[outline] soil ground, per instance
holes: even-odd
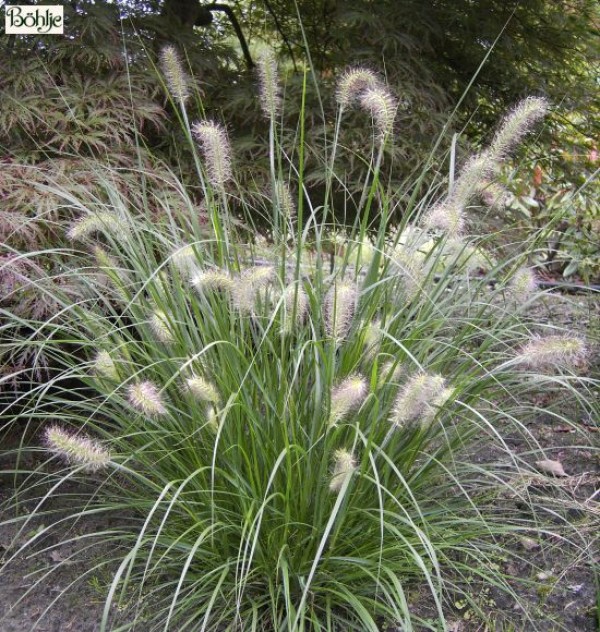
[[[99,630],[104,604],[100,585],[108,579],[107,573],[90,573],[82,581],[76,582],[81,573],[101,561],[107,552],[102,546],[74,556],[87,539],[61,543],[65,536],[70,539],[104,530],[108,527],[105,520],[88,518],[41,542],[36,551],[29,549],[20,551],[19,546],[45,526],[43,519],[33,518],[20,534],[18,525],[10,522],[11,514],[6,508],[0,516],[0,573],[0,632],[95,632]],[[597,576],[600,560],[597,549],[574,558],[568,547],[555,546],[550,557],[535,548],[523,551],[523,558],[534,559],[540,569],[537,585],[527,589],[519,586],[518,601],[493,590],[479,597],[488,599],[487,616],[485,622],[461,603],[457,603],[449,632],[596,632],[600,631]],[[577,418],[575,429],[543,416],[528,428],[551,457],[561,461],[568,475],[564,480],[573,498],[588,507],[599,525],[600,505],[598,492],[600,485],[599,419]],[[537,309],[540,319],[565,326],[600,339],[600,297],[581,295],[567,297],[555,293],[546,297]],[[19,437],[2,435],[0,460],[0,500],[0,509],[13,494],[15,478],[5,472],[15,467],[9,452],[19,441]],[[512,560],[504,571],[516,577],[531,571],[525,562],[521,567]],[[18,510],[22,513],[32,511],[36,502],[25,499]],[[519,438],[508,436],[507,441],[517,452],[520,448]],[[596,364],[591,370],[599,376],[600,367]],[[479,454],[478,458],[485,460],[486,454]],[[68,595],[58,600],[68,588]],[[574,512],[573,520],[581,518]]]

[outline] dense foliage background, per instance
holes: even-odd
[[[442,152],[430,153],[438,138],[446,150],[457,132],[459,157],[486,140],[504,112],[525,95],[545,96],[554,106],[553,115],[519,167],[517,183],[508,169],[512,197],[504,199],[500,220],[524,232],[537,229],[539,217],[569,215],[559,221],[542,258],[551,272],[578,274],[589,282],[598,277],[598,252],[593,235],[598,229],[598,140],[600,99],[598,90],[599,10],[594,0],[434,1],[235,0],[227,4],[210,4],[187,0],[95,2],[73,0],[65,4],[66,37],[2,36],[0,43],[4,66],[0,84],[0,149],[3,163],[21,166],[2,170],[0,189],[4,198],[0,236],[11,246],[49,231],[48,224],[40,228],[40,207],[50,219],[58,208],[50,190],[31,189],[34,183],[51,184],[65,175],[89,186],[90,160],[108,160],[115,165],[152,164],[161,180],[164,168],[174,167],[186,181],[193,172],[193,159],[183,140],[177,112],[169,102],[156,70],[157,53],[166,42],[174,43],[184,54],[196,86],[195,105],[187,104],[191,118],[211,117],[226,123],[234,144],[239,177],[249,195],[264,195],[270,169],[262,150],[268,131],[256,94],[255,60],[265,46],[276,52],[283,75],[287,122],[294,128],[303,99],[306,124],[305,182],[317,190],[325,183],[326,167],[318,157],[332,141],[334,80],[348,65],[365,65],[383,73],[400,102],[395,143],[383,165],[384,175],[400,184],[413,181],[427,158],[431,177],[449,172]],[[355,122],[342,131],[341,143],[352,151],[340,155],[335,169],[346,177],[334,187],[344,199],[344,213],[353,212],[345,192],[357,194],[362,155],[372,140],[363,112],[355,112]],[[295,139],[291,131],[279,141],[291,152]],[[23,162],[35,167],[23,175]]]

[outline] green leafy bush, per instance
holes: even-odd
[[[531,147],[526,157],[528,168],[522,169],[520,176],[510,178],[510,194],[506,200],[507,210],[517,231],[540,231],[549,226],[537,257],[539,266],[551,274],[558,274],[569,279],[579,278],[586,283],[597,283],[600,279],[600,206],[600,180],[598,176],[598,151],[592,137],[574,131],[574,126],[581,122],[585,131],[591,132],[585,125],[585,119],[573,113],[566,124],[560,125],[554,132],[554,140],[549,151],[540,159],[542,147]]]
[[[345,124],[348,107],[362,107],[372,118],[372,153],[363,157],[365,168],[355,221],[343,226],[333,218],[334,153],[345,151],[333,139],[323,198],[306,196],[304,117],[301,109],[295,151],[288,154],[278,144],[276,67],[263,76],[261,98],[270,127],[271,191],[259,200],[235,184],[226,130],[208,119],[188,125],[176,54],[166,55],[167,76],[195,157],[208,227],[183,184],[174,191],[179,203],[162,205],[162,215],[153,219],[145,198],[131,199],[107,177],[103,180],[106,199],[56,188],[76,206],[77,219],[68,230],[71,248],[44,253],[61,265],[59,274],[43,277],[55,305],[53,316],[12,318],[2,328],[11,335],[10,352],[17,354],[32,343],[15,325],[25,323],[39,334],[39,350],[52,357],[57,373],[4,410],[13,421],[40,424],[41,440],[26,448],[43,461],[36,469],[15,472],[26,477],[15,500],[38,499],[34,513],[17,517],[24,535],[33,516],[44,516],[45,529],[29,537],[25,546],[35,546],[67,521],[102,515],[117,521],[96,536],[111,552],[86,573],[111,572],[101,630],[127,629],[131,621],[147,630],[379,630],[385,625],[443,630],[458,594],[482,612],[472,581],[511,590],[511,579],[496,567],[495,555],[510,555],[518,535],[541,540],[544,533],[561,534],[561,542],[586,551],[585,531],[568,527],[572,501],[549,474],[552,461],[526,429],[540,412],[531,397],[541,389],[559,392],[576,408],[591,408],[590,381],[576,377],[590,355],[585,339],[528,321],[527,308],[538,298],[533,273],[524,264],[536,241],[525,242],[519,257],[494,264],[484,239],[468,235],[467,206],[483,180],[494,175],[511,148],[546,108],[543,100],[527,100],[508,117],[489,148],[463,166],[447,196],[432,206],[426,198],[402,209],[400,226],[391,226],[399,199],[379,177],[386,146],[392,142],[396,100],[372,74],[353,71],[340,79],[336,131]],[[247,227],[257,215],[268,218],[269,239],[255,237]],[[529,450],[514,455],[503,438],[506,432],[521,434]],[[528,483],[541,475],[545,491],[530,497]],[[247,221],[237,221],[230,210],[243,207]],[[65,282],[79,290],[77,301],[63,289]],[[140,168],[125,173],[144,182],[145,171]],[[481,446],[491,451],[492,463],[482,460]],[[121,625],[111,605],[123,612]],[[52,506],[62,493],[64,505]],[[74,495],[70,483],[82,484]]]

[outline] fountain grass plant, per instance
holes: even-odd
[[[373,126],[373,153],[364,157],[365,177],[357,221],[343,227],[328,198],[310,199],[303,179],[304,129],[300,118],[296,155],[282,155],[278,145],[280,96],[274,61],[266,55],[260,78],[264,110],[271,122],[272,189],[261,208],[250,207],[237,185],[225,128],[211,120],[189,122],[182,84],[173,91],[190,144],[197,147],[198,180],[210,226],[200,222],[198,208],[183,186],[173,192],[182,198],[157,222],[106,180],[107,197],[64,201],[79,209],[80,219],[67,230],[73,246],[53,252],[62,262],[61,282],[46,285],[57,306],[54,318],[27,324],[55,368],[51,379],[21,396],[3,412],[10,424],[31,424],[40,430],[29,445],[22,445],[12,474],[18,486],[11,504],[35,502],[32,510],[9,519],[20,526],[7,565],[24,549],[48,551],[66,541],[104,552],[81,575],[108,578],[101,630],[242,631],[311,632],[449,629],[460,596],[484,619],[488,606],[478,598],[481,585],[506,592],[518,601],[517,577],[510,577],[501,560],[530,557],[518,544],[524,537],[544,547],[572,545],[583,557],[589,549],[588,520],[572,526],[568,512],[577,504],[540,463],[551,460],[527,428],[541,413],[532,396],[539,391],[562,392],[574,409],[591,409],[593,381],[579,375],[591,353],[586,339],[529,321],[526,309],[539,297],[527,260],[537,243],[534,235],[510,261],[495,261],[490,237],[469,236],[469,204],[510,148],[546,110],[543,100],[530,100],[510,114],[490,147],[464,166],[444,200],[431,204],[433,193],[400,210],[378,174],[388,144],[393,142],[396,100],[372,72],[354,69],[340,80],[338,130],[347,107],[360,107]],[[85,536],[64,528],[88,517],[107,519],[105,530]],[[258,213],[271,218],[267,238],[254,237],[247,228]],[[504,438],[518,433],[526,448],[514,452]],[[322,160],[332,166],[339,148],[335,137]],[[44,528],[22,540],[36,517],[43,517]],[[11,346],[17,349],[30,343],[18,337],[13,321]],[[65,283],[79,287],[78,301],[62,290]],[[185,83],[185,73],[173,68],[164,74]],[[22,465],[26,451],[33,453],[33,468]],[[52,568],[29,589],[51,579]],[[543,490],[534,496],[529,488],[536,480]],[[243,208],[244,218],[233,217],[231,207]],[[170,50],[163,63],[180,63]],[[47,539],[61,533],[59,544]]]

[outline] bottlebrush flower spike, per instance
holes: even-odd
[[[111,459],[109,451],[104,448],[97,442],[88,437],[73,434],[54,424],[46,429],[44,435],[44,440],[46,445],[49,450],[71,463],[81,465],[88,471],[96,471],[109,465]]]
[[[390,418],[390,422],[397,427],[402,427],[419,420],[424,425],[435,416],[437,409],[443,405],[454,391],[446,386],[446,380],[438,375],[432,375],[422,372],[411,377],[401,389],[394,404]]]
[[[207,291],[223,291],[230,292],[233,290],[234,282],[230,275],[225,271],[218,269],[197,272],[191,279],[192,286],[199,292],[203,293]]]
[[[185,390],[198,400],[202,402],[214,403],[215,405],[220,400],[219,395],[214,385],[201,377],[193,376],[185,380]]]
[[[367,383],[364,377],[356,374],[345,379],[333,389],[331,395],[330,412],[328,422],[329,429],[334,426],[347,415],[352,411],[360,407],[366,397],[368,390]]]
[[[183,69],[182,63],[178,53],[175,47],[171,45],[167,45],[161,50],[160,59],[161,68],[165,76],[165,79],[170,92],[173,97],[183,102],[187,100],[190,94],[189,90],[190,78]]]
[[[281,101],[280,90],[278,80],[278,73],[277,62],[274,54],[271,49],[265,49],[259,56],[257,60],[257,69],[259,81],[260,106],[267,118],[275,118],[280,111]]]
[[[194,246],[188,245],[181,247],[172,253],[170,261],[173,266],[178,270],[182,278],[191,280],[195,275],[199,274],[197,257],[193,247]]]
[[[522,305],[531,299],[536,292],[538,287],[537,279],[534,270],[524,266],[518,269],[514,274],[512,278],[506,287],[506,291],[507,295],[512,301],[518,305]]]
[[[174,342],[174,338],[167,315],[163,310],[155,309],[149,320],[149,324],[152,332],[156,339],[161,342],[167,344]]]
[[[466,222],[463,208],[455,204],[451,204],[447,201],[436,205],[423,217],[423,224],[425,228],[433,230],[438,230],[445,233],[452,238],[459,238],[464,232]]]
[[[518,364],[522,364],[531,369],[543,371],[549,369],[560,367],[572,370],[579,369],[588,359],[589,351],[584,340],[576,336],[564,335],[550,335],[545,337],[535,336],[521,348],[515,359]]]
[[[93,234],[97,232],[102,232],[112,234],[116,237],[125,237],[130,235],[130,226],[121,218],[117,214],[109,212],[100,212],[80,218],[73,223],[65,235],[71,240],[84,240],[88,238]]]
[[[294,201],[289,187],[286,182],[279,180],[275,181],[275,195],[278,206],[284,220],[288,221],[295,216],[296,211]]]
[[[206,163],[207,176],[210,183],[216,188],[220,189],[232,178],[231,159],[231,150],[228,138],[224,127],[217,123],[212,121],[205,121],[193,124],[192,128],[192,132],[194,136],[200,144]]]
[[[273,267],[269,266],[255,266],[242,271],[240,275],[234,282],[232,288],[232,297],[234,306],[241,311],[249,312],[253,312],[257,293],[261,290],[266,289],[275,277],[275,271]]]
[[[219,429],[219,419],[218,415],[211,405],[207,413],[207,425],[210,430],[216,433]]]
[[[368,69],[364,68],[354,68],[348,70],[343,74],[338,82],[336,96],[338,104],[343,108],[359,101],[361,95],[368,89],[375,89],[384,87],[382,83],[375,73]]]
[[[529,132],[536,122],[545,117],[549,109],[549,103],[545,98],[529,97],[520,102],[504,119],[499,129],[495,135],[489,147],[488,152],[493,164],[499,165],[520,142],[525,135]]]
[[[119,267],[118,261],[113,257],[103,248],[97,245],[93,245],[92,251],[98,267],[113,270]]]
[[[325,321],[326,331],[329,336],[337,340],[341,340],[346,337],[350,329],[352,321],[356,308],[358,297],[358,292],[355,284],[347,282],[341,282],[332,286],[325,297]]]
[[[452,238],[458,238],[463,234],[466,226],[465,210],[475,194],[480,191],[482,182],[487,180],[493,171],[494,167],[490,155],[485,152],[469,159],[462,169],[446,199],[433,207],[430,211],[425,214],[423,222],[426,228],[438,230],[448,234]]]
[[[308,311],[308,298],[306,293],[302,287],[294,284],[287,287],[284,291],[283,298],[285,310],[284,319],[282,330],[286,333],[292,333],[295,326],[301,326],[305,321]],[[295,321],[293,318],[295,306]]]
[[[357,469],[357,462],[355,456],[349,451],[342,449],[337,449],[334,454],[334,463],[331,481],[330,480],[329,488],[331,492],[336,493],[340,491],[345,481],[352,476]]]
[[[456,180],[450,192],[448,199],[449,204],[464,210],[468,205],[474,195],[480,191],[482,183],[486,182],[493,173],[495,168],[493,159],[487,151],[473,156],[465,164],[460,171]]]
[[[150,417],[154,417],[166,414],[167,410],[157,386],[150,381],[146,380],[129,386],[128,391],[128,395],[129,401],[134,408],[140,412]]]
[[[398,105],[396,100],[392,96],[385,88],[370,88],[364,91],[360,97],[360,103],[363,109],[367,110],[371,115],[381,138],[384,138],[393,132],[395,118]]]
[[[106,350],[101,350],[96,354],[94,362],[94,369],[97,375],[115,381],[119,381],[119,375],[117,367],[111,355]]]

